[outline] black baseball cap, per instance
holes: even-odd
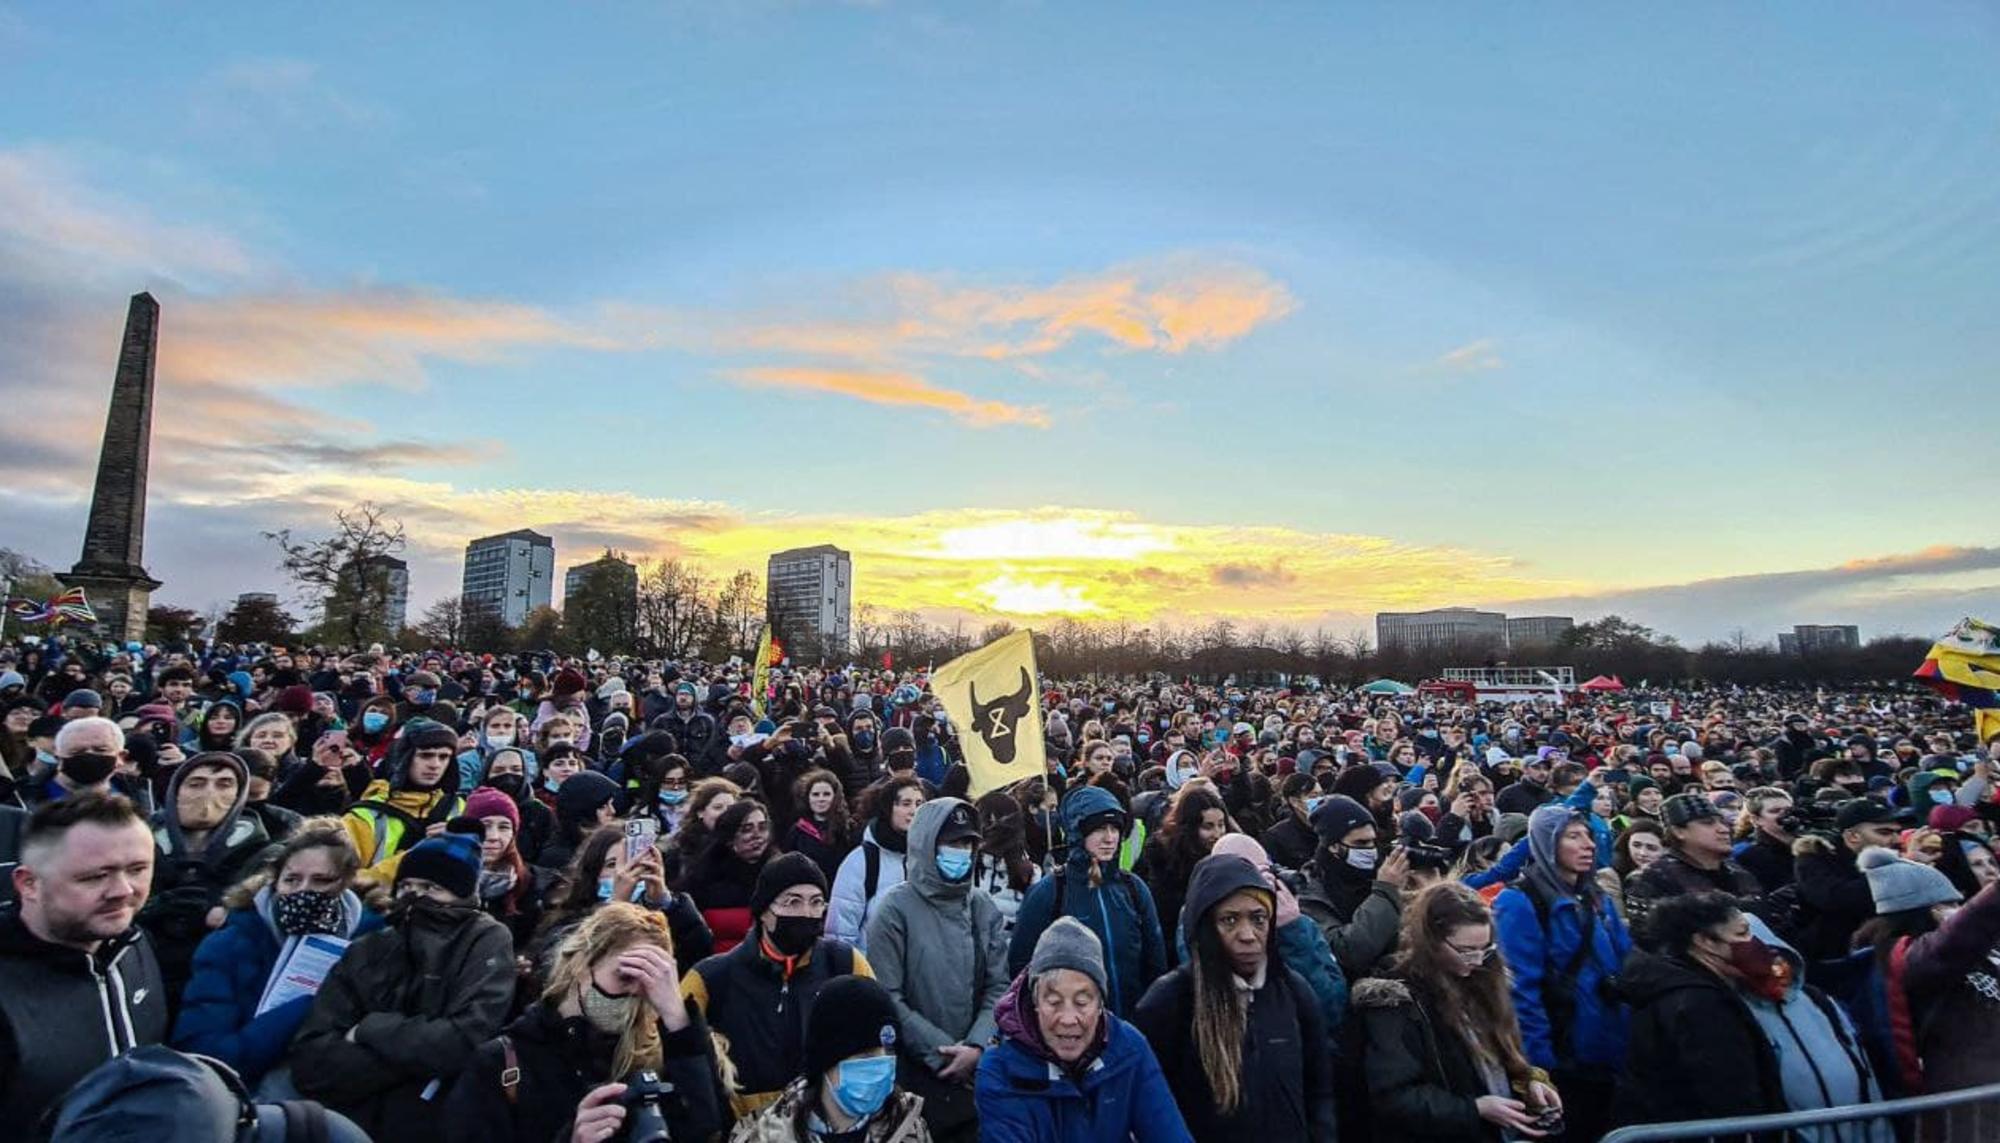
[[[959,842],[978,842],[981,837],[973,811],[962,802],[952,808],[939,829],[936,842],[941,845]]]
[[[1872,798],[1854,798],[1841,806],[1836,817],[1836,828],[1843,830],[1869,824],[1907,824],[1915,820],[1908,812]]]

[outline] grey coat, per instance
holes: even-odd
[[[896,1002],[905,1052],[933,1070],[944,1063],[939,1047],[963,1043],[985,1047],[997,1033],[995,1007],[1008,988],[1006,920],[991,899],[968,882],[947,883],[936,865],[937,836],[943,822],[960,800],[942,797],[923,804],[910,828],[904,882],[887,891],[867,923],[868,958],[875,976]]]

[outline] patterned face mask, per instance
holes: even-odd
[[[581,990],[579,999],[583,1018],[599,1031],[608,1034],[621,1034],[632,1022],[634,1008],[640,999],[637,995],[616,996],[603,992],[592,979],[587,988]]]
[[[343,932],[345,919],[340,895],[312,890],[302,890],[273,897],[276,926],[289,937],[316,933],[337,935]]]

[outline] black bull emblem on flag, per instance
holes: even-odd
[[[1032,680],[1025,666],[1020,669],[1020,685],[1018,690],[989,703],[980,701],[974,681],[969,688],[970,698],[974,708],[974,728],[995,760],[1003,764],[1011,764],[1016,758],[1017,729],[1020,722],[1029,713],[1033,686]]]

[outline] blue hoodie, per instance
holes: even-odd
[[[1540,807],[1531,815],[1528,839],[1533,856],[1524,881],[1501,892],[1493,904],[1497,939],[1507,965],[1524,1047],[1530,1063],[1545,1069],[1572,1064],[1604,1072],[1619,1070],[1625,1060],[1630,1020],[1628,1007],[1605,998],[1606,987],[1632,951],[1632,941],[1623,920],[1586,874],[1576,886],[1565,886],[1554,868],[1556,842],[1564,828],[1583,817],[1567,806],[1552,804]],[[1590,913],[1591,952],[1582,960],[1573,989],[1575,1005],[1567,1044],[1556,1045],[1551,1019],[1543,999],[1544,979],[1561,972],[1578,953],[1588,906]],[[1545,931],[1529,893],[1540,892],[1550,903]]]
[[[1060,811],[1067,834],[1077,839],[1063,868],[1033,884],[1017,911],[1009,948],[1009,972],[1016,975],[1025,968],[1043,931],[1056,919],[1059,899],[1062,915],[1072,916],[1094,932],[1104,948],[1111,1011],[1121,1016],[1131,1012],[1149,984],[1169,968],[1162,933],[1152,895],[1144,881],[1112,863],[1099,871],[1102,884],[1093,888],[1090,879],[1092,860],[1078,837],[1078,828],[1085,819],[1109,811],[1123,811],[1115,797],[1101,788],[1085,786],[1065,797]]]

